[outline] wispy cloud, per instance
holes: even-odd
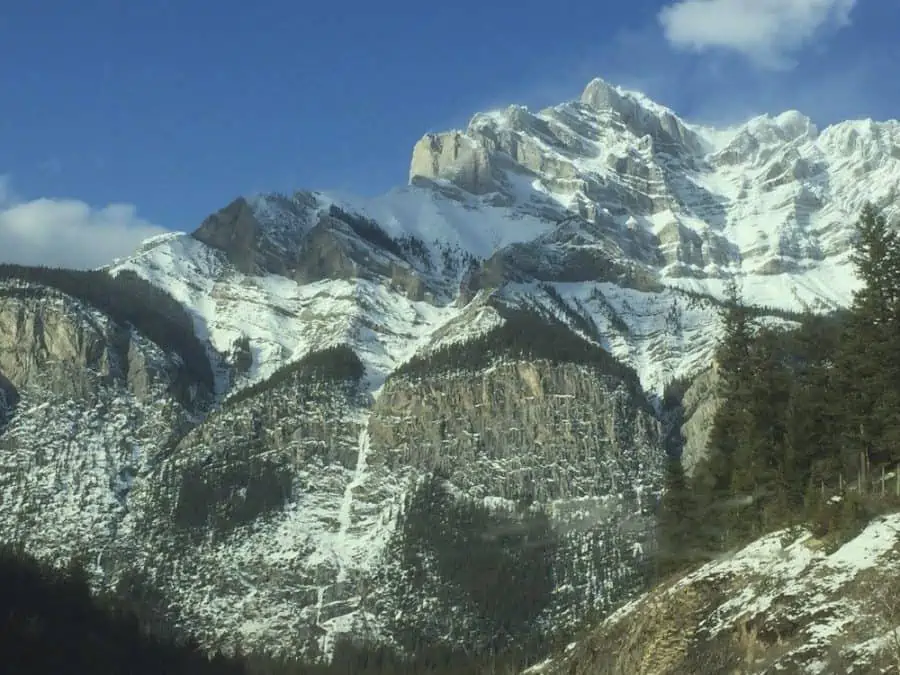
[[[7,263],[69,267],[82,269],[98,267],[129,253],[144,239],[167,231],[139,217],[134,206],[127,204],[111,204],[102,208],[95,208],[81,201],[68,199],[39,199],[21,202],[12,191],[9,177],[0,175],[0,262]]]
[[[858,0],[677,0],[661,10],[658,19],[670,44],[677,48],[700,51],[716,48],[735,51],[768,68],[783,68],[792,65],[790,58],[793,53],[823,31],[840,28],[849,24],[850,15]]]

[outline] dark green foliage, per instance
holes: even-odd
[[[857,492],[848,492],[838,500],[826,499],[821,496],[817,487],[811,486],[805,507],[806,519],[813,535],[828,542],[835,548],[859,534],[876,513],[869,502]]]
[[[900,460],[900,237],[873,207],[866,205],[857,229],[858,238],[854,261],[858,274],[864,285],[854,296],[847,328],[843,335],[837,375],[846,395],[844,418],[846,430],[843,438],[846,450],[845,464],[861,453],[872,463],[893,462]]]
[[[206,464],[190,467],[184,470],[173,515],[175,526],[195,533],[197,537],[203,537],[208,531],[224,532],[254,521],[260,515],[281,509],[291,496],[292,476],[290,468],[258,456],[263,449],[243,448],[217,457],[217,467]]]
[[[134,575],[122,581],[115,595],[92,596],[83,566],[76,560],[61,570],[40,563],[17,548],[0,548],[0,671],[5,675],[161,675],[441,675],[514,675],[536,660],[518,648],[499,654],[472,655],[469,651],[418,644],[405,656],[388,647],[368,645],[344,640],[337,643],[332,664],[317,664],[259,654],[225,656],[205,651],[191,637],[178,637],[164,617],[166,603],[145,579]]]
[[[176,641],[158,635],[139,620],[125,603],[111,598],[99,599],[92,598],[83,572],[75,564],[62,571],[43,566],[19,551],[7,549],[0,552],[0,670],[9,675],[105,674],[156,675],[160,674],[221,675],[245,673],[242,665],[218,655],[210,657],[191,641]]]
[[[863,286],[855,295],[851,310],[827,316],[804,316],[796,329],[778,331],[758,326],[751,311],[744,307],[734,285],[721,313],[726,333],[716,355],[721,375],[721,403],[710,434],[707,457],[695,468],[691,490],[712,536],[704,543],[715,550],[739,545],[766,532],[808,519],[818,535],[851,536],[877,511],[879,498],[871,494],[870,466],[893,467],[900,459],[900,238],[874,209],[866,206],[861,216],[855,261]],[[678,543],[685,522],[675,514],[685,507],[678,478],[670,475],[674,492],[660,513],[662,540]]]
[[[433,264],[429,252],[423,241],[415,236],[409,235],[405,235],[396,240],[400,247],[406,254],[404,257],[409,260],[413,258],[418,259],[422,262],[426,269],[433,269]]]
[[[667,461],[663,495],[659,505],[657,548],[655,576],[662,578],[697,560],[702,560],[705,553],[705,543],[701,536],[702,520],[697,500],[685,475],[680,458],[670,456]]]
[[[439,592],[447,606],[470,606],[479,616],[478,637],[472,636],[471,650],[476,653],[498,652],[527,642],[535,619],[551,603],[553,587],[552,564],[557,538],[545,513],[524,508],[512,513],[490,509],[477,502],[454,498],[442,477],[430,476],[412,495],[399,526],[400,547],[398,554],[410,575],[406,582],[412,592],[424,588],[429,572],[437,576]],[[404,647],[413,648],[420,638],[415,626],[400,627]]]
[[[242,336],[235,340],[232,347],[234,364],[236,370],[241,373],[246,373],[252,365],[253,359],[249,337],[243,334]]]
[[[686,378],[676,378],[665,385],[661,403],[661,410],[663,438],[663,444],[668,458],[680,458],[683,450],[685,440],[682,431],[684,419],[683,399],[686,391],[692,382]]]
[[[191,316],[178,302],[164,291],[145,281],[132,272],[124,271],[114,276],[102,271],[84,271],[45,267],[31,267],[5,264],[0,266],[0,281],[15,279],[54,288],[100,310],[122,325],[131,324],[136,330],[166,351],[179,354],[189,375],[208,389],[212,391],[214,379],[206,347],[196,336]],[[7,293],[17,291],[8,288]]]
[[[416,356],[395,371],[395,375],[418,376],[460,370],[474,372],[488,367],[497,359],[547,360],[556,363],[570,363],[581,364],[595,369],[598,373],[615,377],[625,382],[632,391],[639,392],[641,386],[634,370],[597,345],[591,344],[574,333],[564,324],[550,317],[542,317],[531,311],[505,309],[505,322],[472,341],[451,344],[423,357]]]
[[[291,380],[300,380],[313,379],[332,382],[351,381],[359,381],[365,373],[364,365],[350,346],[345,344],[309,353],[298,360],[288,364],[276,371],[268,378],[255,384],[240,390],[228,398],[224,403],[225,407],[232,406],[255,397],[264,392]]]
[[[280,660],[264,655],[250,654],[245,659],[248,675],[518,675],[534,661],[519,650],[510,650],[501,654],[491,654],[478,657],[463,649],[451,649],[446,647],[421,645],[414,650],[411,656],[405,657],[389,647],[364,645],[345,639],[339,639],[335,646],[335,655],[331,664],[299,664],[290,660]]]

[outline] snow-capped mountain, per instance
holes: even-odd
[[[708,367],[718,333],[717,306],[729,277],[739,276],[745,301],[768,309],[772,322],[848,304],[856,284],[848,259],[853,223],[865,200],[895,213],[900,182],[900,123],[846,122],[820,131],[800,112],[761,117],[724,132],[693,125],[645,97],[595,79],[579,99],[535,113],[519,107],[474,116],[466,130],[426,136],[414,146],[408,184],[372,200],[314,192],[242,196],[205,220],[194,232],[158,236],[103,271],[105,285],[163,290],[179,307],[157,312],[160,325],[138,321],[120,305],[99,308],[75,287],[39,277],[2,282],[0,297],[0,391],[5,391],[0,539],[19,539],[42,556],[84,554],[101,584],[158,589],[162,615],[211,644],[328,654],[341,633],[403,645],[419,641],[485,646],[514,643],[528,633],[557,633],[630,597],[640,586],[643,563],[653,546],[652,510],[664,458],[657,394],[673,378],[693,378]],[[484,569],[503,570],[489,593],[456,571],[470,563],[473,549],[482,553]],[[538,589],[525,605],[510,601],[517,582]],[[143,291],[133,304],[155,309],[160,300]],[[703,434],[700,417],[685,427],[689,442]]]
[[[790,311],[825,310],[848,304],[855,282],[847,258],[855,219],[865,200],[893,212],[896,208],[900,170],[900,122],[850,121],[818,131],[809,119],[795,111],[752,119],[743,126],[723,131],[694,126],[640,95],[594,80],[578,100],[533,113],[521,107],[474,116],[467,130],[425,136],[413,149],[409,184],[372,200],[310,192],[242,198],[211,218],[194,234],[155,238],[111,270],[129,269],[170,291],[197,315],[198,328],[222,352],[239,336],[248,335],[257,355],[249,380],[258,379],[315,344],[344,342],[356,316],[372,324],[367,362],[383,376],[429,342],[429,336],[467,310],[458,286],[473,279],[484,286],[487,271],[500,274],[490,288],[507,295],[522,292],[547,305],[548,300],[528,284],[536,280],[550,282],[566,302],[596,320],[613,353],[637,368],[649,388],[673,374],[689,373],[707,358],[660,360],[646,353],[667,351],[670,346],[652,339],[666,327],[662,317],[679,313],[679,290],[721,299],[725,278],[737,274],[748,303]],[[386,249],[327,214],[335,207],[356,219],[365,218],[396,243]],[[684,317],[686,328],[708,335],[708,315]],[[628,342],[612,327],[610,316],[621,316],[630,326]],[[310,321],[290,321],[290,314],[307,311],[316,306]],[[397,294],[380,282],[387,277],[404,292]]]

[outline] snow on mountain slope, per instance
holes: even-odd
[[[774,304],[786,309],[803,309],[802,301],[791,297],[794,289],[805,288],[819,297],[822,308],[845,303],[853,285],[825,287],[802,278],[825,264],[845,282],[844,258],[852,233],[852,224],[863,202],[869,199],[893,213],[900,190],[900,123],[848,122],[829,127],[820,134],[810,120],[796,111],[756,118],[741,126],[721,132],[686,124],[666,108],[598,80],[590,83],[580,101],[565,103],[534,114],[521,107],[475,116],[466,131],[423,138],[414,154],[411,176],[451,180],[468,189],[487,187],[466,182],[468,156],[448,158],[444,146],[461,138],[484,150],[493,187],[514,196],[505,179],[511,172],[528,177],[535,194],[548,195],[563,209],[575,211],[591,221],[612,215],[622,227],[643,227],[658,238],[665,263],[658,268],[664,284],[688,277],[710,278],[733,272],[764,280],[747,284],[751,291],[764,285],[785,287],[787,297]],[[750,292],[748,301],[769,303],[771,290],[758,299]]]
[[[508,208],[493,206],[472,195],[460,195],[458,200],[448,199],[432,189],[412,185],[396,188],[381,196],[365,199],[348,195],[320,195],[324,203],[331,202],[350,211],[363,214],[377,221],[393,237],[416,236],[427,245],[438,243],[443,247],[458,248],[480,258],[487,258],[497,250],[511,244],[530,240],[552,229],[553,222],[539,217],[511,212]]]
[[[279,275],[254,276],[240,273],[219,253],[185,233],[157,240],[129,258],[118,262],[110,270],[112,274],[130,269],[146,280],[166,290],[193,313],[198,336],[208,340],[217,351],[228,354],[238,337],[249,337],[254,361],[241,384],[248,384],[267,377],[280,367],[312,351],[347,343],[355,347],[366,364],[373,382],[379,382],[426,341],[431,333],[460,314],[461,309],[452,305],[436,306],[424,301],[414,301],[374,281],[355,279],[326,280],[310,284],[302,284]]]
[[[894,213],[900,188],[898,123],[851,122],[819,131],[802,114],[790,112],[721,131],[694,126],[643,96],[596,80],[580,98],[533,114],[521,106],[475,115],[466,130],[427,135],[413,148],[409,185],[372,199],[311,192],[240,197],[207,218],[193,233],[157,236],[106,269],[113,276],[128,270],[168,292],[187,309],[217,368],[219,403],[185,413],[130,488],[109,565],[149,567],[204,644],[238,644],[288,650],[315,645],[327,656],[339,633],[400,635],[408,629],[464,643],[489,638],[494,627],[478,607],[464,608],[434,567],[410,578],[404,565],[441,530],[428,501],[396,528],[422,477],[450,463],[457,496],[495,507],[525,498],[563,506],[629,494],[598,530],[570,532],[555,564],[552,621],[608,607],[634,592],[643,543],[652,540],[648,502],[660,487],[663,453],[650,400],[619,375],[543,359],[444,372],[421,363],[418,376],[389,377],[408,359],[483,334],[502,322],[504,306],[525,307],[554,317],[636,369],[645,393],[657,394],[673,378],[691,376],[709,365],[720,329],[716,310],[730,276],[737,275],[747,302],[779,310],[828,310],[848,303],[857,284],[848,260],[853,221],[866,198]],[[362,381],[322,382],[297,370],[249,396],[227,398],[313,352],[335,345],[349,345],[366,367]],[[24,429],[28,452],[39,457],[41,418],[25,407],[10,429]],[[102,452],[106,440],[73,436],[86,458]],[[49,552],[66,534],[66,511],[57,510],[61,527],[42,546]],[[645,510],[647,530],[635,531],[624,513]],[[31,477],[31,455],[20,454],[14,468]],[[164,434],[153,428],[141,442],[154,449]],[[48,467],[43,485],[54,486],[60,470]]]
[[[307,284],[278,275],[242,274],[221,253],[184,234],[154,238],[111,270],[129,269],[167,289],[195,313],[199,333],[226,354],[239,336],[250,337],[254,364],[242,381],[252,383],[315,347],[347,342],[357,346],[377,382],[417,351],[429,348],[430,336],[468,329],[457,294],[469,268],[533,242],[532,256],[564,221],[579,218],[586,228],[560,244],[574,256],[592,256],[639,269],[660,287],[634,290],[621,283],[592,283],[565,292],[585,304],[587,295],[606,298],[590,314],[603,326],[603,342],[641,372],[644,384],[654,389],[671,374],[692,372],[708,359],[716,325],[710,313],[681,317],[682,337],[633,308],[647,305],[649,291],[661,317],[680,310],[667,287],[722,299],[727,276],[738,275],[746,302],[791,311],[819,311],[847,305],[857,284],[848,257],[855,217],[867,199],[894,213],[900,193],[900,122],[852,121],[820,130],[797,111],[761,116],[726,131],[692,125],[646,97],[595,79],[579,99],[533,113],[520,106],[475,115],[466,130],[425,136],[414,148],[408,185],[369,200],[340,194],[255,195],[246,201],[273,249],[290,259],[332,206],[371,220],[394,241],[418,240],[423,252],[407,265],[435,293],[416,300],[376,278],[327,278]],[[527,279],[502,274],[487,290],[508,298],[528,296]],[[603,318],[618,303],[616,325]],[[368,256],[384,256],[379,246],[370,246]],[[519,285],[513,294],[502,289],[511,280]],[[591,227],[604,230],[599,236],[586,234]]]

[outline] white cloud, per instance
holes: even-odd
[[[787,66],[790,54],[806,44],[821,31],[846,26],[857,0],[678,0],[660,11],[658,17],[668,41],[675,47],[700,51],[715,48],[729,49],[743,54],[763,66],[775,68]]]
[[[58,266],[84,269],[98,267],[133,251],[142,240],[163,233],[165,229],[139,218],[134,206],[126,204],[112,204],[99,209],[77,200],[43,198],[21,203],[11,192],[8,177],[0,176],[0,263]]]

